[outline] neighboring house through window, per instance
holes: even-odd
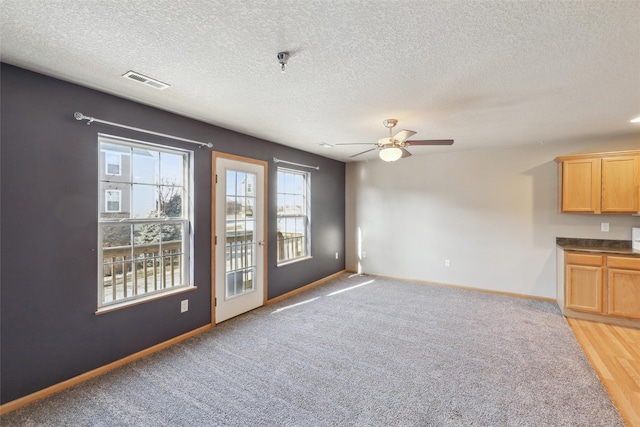
[[[283,168],[278,168],[277,173],[277,233],[278,265],[304,259],[310,257],[310,210],[309,201],[310,173]]]
[[[100,203],[98,216],[99,228],[99,264],[102,272],[99,276],[98,308],[133,301],[182,288],[192,286],[190,250],[191,246],[192,218],[189,197],[192,180],[191,161],[192,152],[161,146],[100,135],[99,140],[101,158],[99,176]]]
[[[115,152],[105,151],[105,173],[108,175],[121,175],[122,161],[122,156],[119,152]]]
[[[105,212],[121,212],[121,190],[115,190],[105,189]]]

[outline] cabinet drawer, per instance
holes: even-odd
[[[599,255],[593,255],[578,253],[565,253],[565,263],[568,264],[586,265],[591,266],[603,266],[603,256]]]
[[[627,257],[607,256],[607,266],[610,268],[620,268],[625,269],[640,270],[640,257]]]

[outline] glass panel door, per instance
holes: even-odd
[[[257,179],[256,174],[229,169],[226,172],[226,192],[225,255],[225,298],[228,299],[255,290],[255,277],[257,242],[255,238],[256,220],[254,213],[256,202],[255,188]]]
[[[217,323],[263,305],[265,292],[265,223],[266,219],[265,206],[265,179],[267,167],[266,162],[218,153],[213,153],[216,177],[214,186],[215,198],[215,242],[214,306],[213,317]]]

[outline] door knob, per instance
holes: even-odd
[[[264,244],[264,241],[259,241],[258,244],[260,246],[264,246],[265,242]]]

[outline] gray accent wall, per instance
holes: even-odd
[[[97,124],[76,121],[72,115],[76,111],[105,120],[215,144],[213,150],[269,161],[268,250],[268,298],[274,298],[342,270],[345,266],[345,164],[204,123],[2,63],[1,68],[1,287],[1,403],[8,402],[107,364],[210,323],[211,303],[211,150],[186,143]],[[98,167],[98,132],[194,150],[194,276],[197,289],[96,316],[98,261],[97,257]],[[312,171],[311,216],[312,259],[283,267],[276,267],[276,167],[273,156],[295,162],[320,166],[320,171]],[[189,298],[189,312],[180,314],[180,299]]]

